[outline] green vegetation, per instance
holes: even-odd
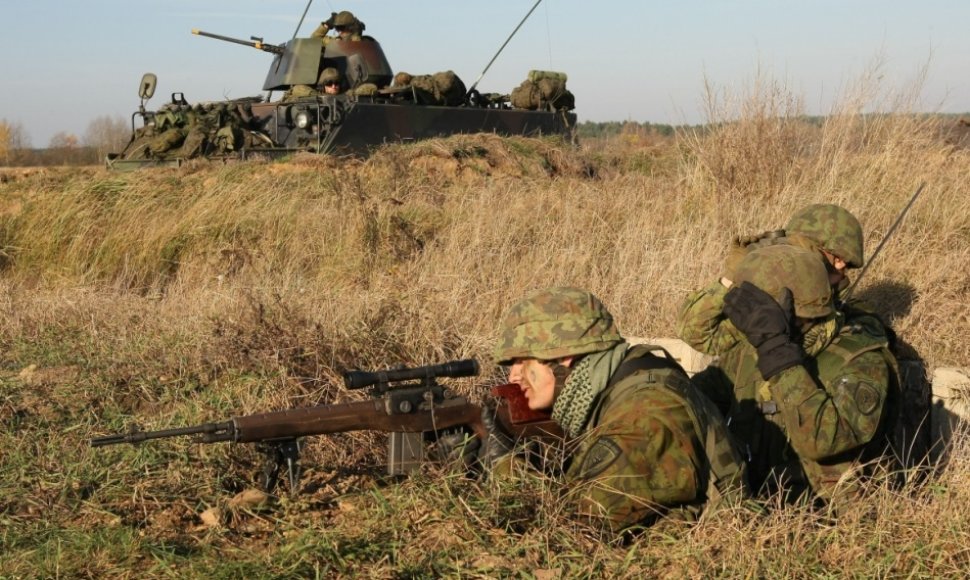
[[[343,369],[425,364],[476,355],[486,376],[452,383],[476,401],[500,376],[488,358],[500,313],[528,290],[555,283],[585,286],[604,299],[628,336],[671,336],[681,299],[717,274],[731,236],[777,227],[799,206],[818,201],[840,202],[861,218],[870,253],[921,180],[930,185],[860,287],[930,366],[965,365],[970,358],[966,265],[970,256],[970,158],[943,118],[904,114],[862,117],[854,107],[812,123],[782,94],[771,92],[738,102],[712,100],[710,126],[703,131],[680,128],[671,135],[608,138],[573,149],[555,140],[506,139],[485,135],[387,147],[366,161],[297,155],[285,163],[205,164],[116,175],[99,169],[4,172],[0,192],[0,577],[525,577],[961,577],[970,566],[970,442],[958,438],[947,465],[897,491],[874,485],[868,502],[840,514],[778,506],[765,516],[727,512],[691,527],[668,521],[621,543],[563,513],[556,483],[535,475],[519,490],[466,480],[445,466],[429,466],[416,477],[397,482],[381,476],[384,439],[376,433],[350,433],[308,441],[303,493],[267,506],[233,506],[234,495],[252,486],[261,461],[254,448],[170,440],[134,447],[88,448],[88,438],[132,427],[159,429],[266,410],[347,400],[339,379]]]

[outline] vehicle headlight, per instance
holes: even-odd
[[[306,111],[302,111],[297,113],[294,119],[294,121],[297,128],[304,129],[310,124],[310,117]]]

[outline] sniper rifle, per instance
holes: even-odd
[[[353,390],[368,388],[371,397],[365,400],[231,417],[228,421],[154,431],[134,431],[93,438],[90,445],[97,447],[192,435],[197,443],[254,443],[265,458],[260,484],[265,491],[272,492],[285,468],[291,493],[295,492],[301,472],[300,463],[301,437],[364,430],[372,430],[389,433],[387,466],[389,475],[402,475],[415,471],[425,457],[425,435],[436,437],[441,431],[458,428],[468,428],[483,442],[489,435],[482,421],[482,408],[439,384],[436,379],[443,377],[466,377],[479,375],[479,364],[474,358],[427,366],[371,372],[356,370],[343,374],[346,388]],[[547,415],[529,410],[518,385],[501,385],[491,390],[500,399],[496,406],[496,417],[501,428],[515,437],[561,437],[561,430]]]

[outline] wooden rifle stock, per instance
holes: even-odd
[[[501,428],[517,439],[528,438],[553,439],[560,439],[564,437],[562,429],[551,417],[550,413],[543,411],[536,411],[529,408],[528,402],[518,384],[504,384],[492,387],[491,392],[496,399],[496,417]]]

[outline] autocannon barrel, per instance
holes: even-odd
[[[261,50],[275,54],[282,54],[285,49],[281,46],[265,43],[260,39],[253,38],[253,40],[249,41],[203,31],[197,29],[193,29],[192,34],[238,44],[252,47]]]
[[[463,359],[429,366],[397,369],[376,372],[360,371],[349,371],[344,374],[345,387],[349,389],[358,389],[377,384],[399,382],[415,380],[430,380],[440,377],[462,377],[475,376],[479,374],[479,365],[476,359]]]

